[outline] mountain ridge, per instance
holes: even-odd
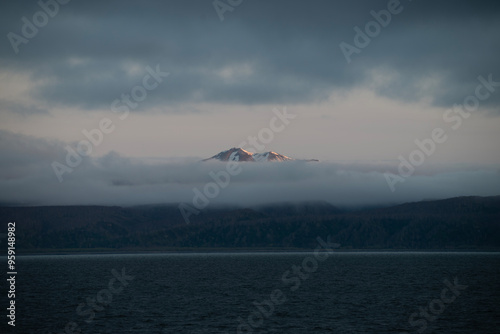
[[[219,153],[209,158],[201,160],[204,161],[216,160],[223,161],[228,161],[251,162],[275,162],[298,161],[311,161],[309,162],[320,161],[316,159],[302,160],[294,159],[284,155],[271,151],[259,153],[252,153],[236,146],[227,150]]]
[[[329,236],[342,245],[341,249],[389,249],[426,250],[433,249],[462,250],[487,249],[500,250],[500,196],[485,197],[469,196],[441,200],[407,203],[384,208],[356,211],[344,211],[326,202],[313,202],[279,203],[244,208],[240,207],[207,208],[193,218],[191,224],[185,224],[176,204],[128,207],[104,206],[0,207],[0,215],[4,220],[16,222],[16,236],[21,252],[56,252],[61,249],[87,251],[103,248],[113,250],[193,248],[297,248],[312,249],[317,236]]]

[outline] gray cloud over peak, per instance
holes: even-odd
[[[7,38],[3,38],[0,48],[0,68],[27,73],[34,80],[45,78],[50,79],[31,88],[28,94],[34,99],[51,105],[78,106],[87,109],[107,108],[114,99],[140,83],[145,74],[144,67],[159,65],[171,74],[136,110],[194,102],[235,103],[248,105],[268,103],[307,103],[324,99],[332,92],[370,85],[380,95],[403,101],[431,100],[434,105],[447,106],[462,102],[464,97],[474,92],[478,75],[486,76],[491,73],[496,81],[500,81],[498,62],[500,54],[500,4],[496,1],[400,1],[404,9],[358,54],[354,54],[352,63],[348,65],[338,45],[343,41],[353,45],[354,26],[362,27],[372,19],[369,11],[387,9],[387,1],[245,1],[231,12],[226,12],[224,21],[220,22],[211,1],[179,0],[175,1],[72,1],[60,8],[60,12],[27,44],[20,45],[19,55],[14,53]],[[31,17],[39,8],[35,1],[17,1],[1,4],[0,31],[20,33],[22,16]],[[497,110],[500,103],[500,94],[495,94],[481,105]],[[15,112],[23,107],[4,104],[5,108]]]

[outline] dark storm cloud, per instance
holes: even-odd
[[[69,173],[64,174],[63,182],[59,182],[51,166],[54,161],[65,163],[66,156],[65,143],[22,135],[0,130],[0,203],[42,205],[79,205],[88,204],[111,205],[133,205],[157,203],[192,203],[195,188],[202,192],[206,184],[214,181],[209,172],[217,173],[226,169],[226,163],[204,162],[194,159],[164,163],[147,163],[141,160],[124,157],[112,152],[100,158],[86,158]],[[358,163],[342,164],[328,162],[312,163],[295,161],[286,163],[241,163],[242,171],[231,178],[227,186],[220,190],[219,195],[210,200],[211,205],[225,203],[249,205],[281,201],[325,200],[337,205],[362,205],[398,203],[433,198],[445,198],[468,195],[497,195],[500,184],[500,175],[496,170],[476,168],[422,166],[415,175],[408,178],[394,192],[390,191],[383,174],[387,170],[396,172],[395,166],[385,163],[362,164]]]
[[[0,50],[0,68],[26,72],[34,79],[48,79],[47,83],[37,86],[30,93],[33,97],[55,105],[80,106],[87,109],[108,107],[115,98],[140,83],[148,65],[153,67],[157,64],[172,75],[144,102],[142,108],[188,102],[213,102],[249,104],[310,102],[323,99],[333,90],[344,90],[372,84],[372,73],[385,74],[387,79],[373,87],[379,94],[404,101],[412,101],[430,97],[435,105],[444,106],[462,102],[465,97],[474,93],[478,76],[492,74],[495,81],[500,81],[498,62],[500,54],[500,4],[496,1],[401,1],[403,9],[360,53],[352,55],[352,62],[348,65],[339,46],[340,42],[353,43],[355,25],[363,28],[372,18],[369,11],[387,9],[387,1],[277,1],[246,0],[231,12],[226,12],[224,22],[220,21],[211,0],[145,1],[72,1],[58,9],[59,13],[26,44],[21,44],[19,54],[15,54],[6,36],[8,32],[20,33],[22,16],[30,17],[40,9],[34,0],[3,3],[0,13],[0,30],[4,35]],[[500,105],[500,94],[496,94],[481,104],[495,108]],[[140,70],[128,71],[135,64]]]

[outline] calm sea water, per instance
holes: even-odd
[[[500,253],[379,253],[363,252],[324,254],[302,253],[245,253],[94,255],[25,256],[17,259],[16,330],[7,327],[7,333],[289,333],[500,333]],[[6,322],[4,314],[3,329]]]

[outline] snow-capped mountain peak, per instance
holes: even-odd
[[[204,159],[203,161],[213,160],[228,161],[254,161],[252,153],[240,148],[232,147],[234,148],[228,149],[230,150],[223,151],[211,157],[212,158]]]
[[[255,161],[286,161],[295,160],[291,158],[271,151],[270,152],[258,153],[254,153],[253,157]]]
[[[272,151],[260,153],[252,153],[240,148],[234,147],[228,150],[223,151],[211,157],[202,161],[218,160],[223,161],[235,161],[256,162],[275,161],[280,162],[296,160],[291,158]],[[313,159],[307,161],[318,161]]]

